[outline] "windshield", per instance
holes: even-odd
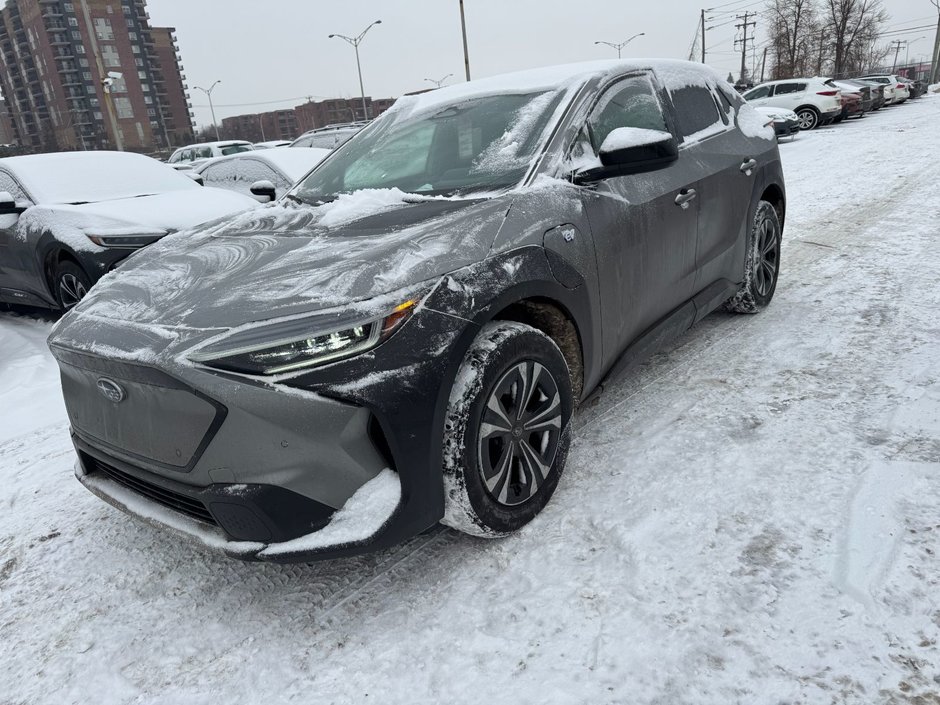
[[[220,146],[220,151],[223,156],[229,156],[229,155],[241,153],[249,151],[253,151],[253,146],[249,144],[233,144],[233,145]]]
[[[172,167],[146,156],[129,153],[107,152],[72,152],[9,158],[8,164],[39,203],[59,203],[76,204],[119,199],[196,188],[200,188],[194,181]]]
[[[432,195],[450,195],[512,187],[522,179],[539,150],[552,117],[563,96],[564,91],[544,91],[536,93],[499,95],[476,97],[415,115],[399,112],[389,115],[345,145],[294,189],[291,197],[311,204],[327,202],[342,194],[364,189],[399,189],[404,192]]]

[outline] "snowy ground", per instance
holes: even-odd
[[[566,474],[549,509],[518,536],[493,543],[438,529],[379,556],[306,566],[244,564],[194,549],[180,539],[137,523],[94,498],[72,478],[72,454],[54,366],[43,344],[50,322],[0,313],[0,704],[18,703],[535,703],[721,704],[736,703],[940,703],[940,258],[940,96],[929,97],[782,145],[790,198],[782,277],[773,306],[759,317],[713,315],[582,413]]]

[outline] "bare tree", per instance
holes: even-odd
[[[857,65],[863,55],[867,55],[875,43],[880,26],[887,20],[888,16],[882,5],[882,0],[826,0],[824,23],[831,45],[831,54],[834,76],[842,76],[854,70],[860,70],[862,66]]]
[[[771,40],[771,48],[773,59],[772,78],[785,78],[808,73],[810,63],[812,36],[818,36],[817,23],[817,14],[814,0],[769,0],[766,11]]]

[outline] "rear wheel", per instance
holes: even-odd
[[[813,130],[819,125],[820,117],[818,111],[811,107],[803,107],[796,112],[799,119],[799,126],[801,130]]]
[[[74,307],[87,293],[91,286],[90,280],[82,268],[74,262],[67,260],[63,260],[56,266],[53,277],[53,292],[61,310],[67,311]]]
[[[566,460],[572,404],[570,373],[564,356],[553,340],[535,328],[515,322],[493,322],[483,327],[459,369],[451,394],[445,426],[444,453],[445,514],[443,523],[471,535],[494,537],[505,535],[523,527],[545,507],[556,488]]]
[[[749,239],[745,260],[743,282],[739,291],[724,304],[728,310],[740,313],[756,313],[769,304],[775,292],[779,273],[782,232],[778,215],[772,204],[763,200],[758,203]]]

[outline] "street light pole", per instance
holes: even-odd
[[[940,82],[940,0],[930,0],[938,12],[938,20],[934,47],[932,55],[931,71],[928,84],[934,84]]]
[[[217,141],[220,141],[219,130],[214,111],[214,107],[212,99],[212,92],[219,83],[221,83],[221,80],[217,80],[207,89],[195,85],[195,89],[203,91],[208,97],[210,109],[212,117],[213,125]]]
[[[363,119],[368,120],[369,118],[366,104],[359,52],[358,49],[359,45],[368,31],[374,26],[382,23],[382,20],[377,20],[365,28],[360,34],[355,37],[351,37],[340,34],[330,34],[328,38],[341,38],[353,46],[355,51],[360,88],[363,113]]]
[[[920,37],[913,40],[907,41],[907,46],[905,62],[905,66],[910,66],[910,45],[916,42],[927,38],[926,35]]]
[[[461,22],[462,34],[466,79],[469,83],[471,79],[468,46],[466,24],[464,8],[464,0],[459,0],[459,5]]]
[[[645,36],[645,33],[639,33],[620,43],[613,43],[605,41],[594,41],[595,45],[603,44],[611,47],[617,50],[618,54],[618,59],[622,57],[622,50],[632,41],[638,37]]]

